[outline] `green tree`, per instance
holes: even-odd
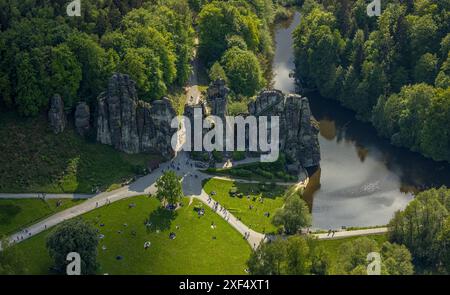
[[[439,247],[440,251],[440,255],[439,259],[441,262],[446,274],[450,274],[450,217],[447,217],[447,218],[442,229],[438,238]]]
[[[299,237],[293,237],[288,240],[286,249],[287,271],[288,274],[297,275],[302,275],[309,274],[311,269],[311,263],[312,265],[311,258],[310,249],[307,240],[303,238]]]
[[[136,82],[140,96],[143,100],[160,99],[167,91],[167,87],[164,81],[163,73],[161,69],[162,66],[158,58],[153,51],[147,48],[131,48],[127,50],[125,55],[119,66],[120,70],[125,73],[129,74],[132,79]]]
[[[112,52],[106,52],[92,37],[85,33],[73,33],[68,37],[67,44],[70,49],[74,54],[81,65],[82,71],[82,78],[79,91],[79,95],[87,101],[94,101],[97,97],[105,88],[108,80],[116,68],[117,64],[116,58]]]
[[[411,251],[416,265],[418,265],[422,268],[428,268],[432,270],[438,269],[443,263],[441,254],[442,250],[439,238],[443,235],[445,222],[449,215],[450,201],[450,191],[445,188],[438,189],[433,189],[420,193],[407,207],[404,211],[397,212],[389,224],[389,240],[392,242],[405,245]]]
[[[18,112],[22,115],[27,116],[34,116],[38,114],[42,107],[47,105],[49,98],[46,98],[41,90],[37,75],[35,71],[35,68],[28,53],[23,53],[16,56],[18,66],[17,69],[17,89],[16,87],[17,96],[15,101],[18,108]]]
[[[209,71],[209,77],[210,81],[215,81],[219,79],[223,80],[227,82],[228,79],[227,78],[225,71],[219,62],[215,62]]]
[[[317,246],[312,247],[311,256],[311,273],[317,275],[326,275],[330,274],[331,270],[331,261],[330,254],[326,251],[324,247],[315,245]]]
[[[450,131],[446,128],[442,128],[442,126],[449,126],[450,122],[450,88],[436,90],[436,95],[432,97],[430,105],[427,111],[428,115],[425,117],[420,136],[420,149],[424,154],[429,156],[438,161],[445,160],[450,161]]]
[[[164,3],[166,5],[158,5],[151,10],[147,9],[139,9],[133,10],[125,16],[124,23],[126,27],[137,26],[152,27],[158,30],[164,37],[170,41],[173,50],[176,57],[176,71],[177,75],[176,80],[179,85],[184,85],[188,78],[191,71],[190,60],[192,56],[193,49],[194,31],[192,27],[192,16],[186,1],[169,1]]]
[[[242,50],[236,47],[233,47],[224,54],[222,61],[224,68],[230,84],[230,88],[236,93],[246,96],[253,96],[264,84],[264,80],[258,59],[256,57],[251,51]]]
[[[282,226],[284,230],[287,234],[294,234],[298,232],[301,228],[305,227],[309,227],[311,224],[311,215],[308,207],[305,201],[297,194],[293,194],[287,198],[286,202],[283,208],[277,210],[274,216],[272,221],[275,226]]]
[[[383,272],[390,275],[410,275],[414,274],[414,267],[412,263],[412,257],[409,251],[404,245],[392,244],[388,242],[384,242],[381,248],[382,268]]]
[[[438,67],[438,59],[436,55],[429,53],[422,55],[416,64],[414,71],[414,79],[416,83],[421,83],[423,82],[432,85],[436,79]]]
[[[77,101],[77,92],[79,88],[82,77],[81,66],[77,61],[76,58],[67,45],[63,44],[56,47],[52,48],[51,54],[50,75],[50,83],[49,83],[53,93],[57,93],[61,95],[64,101],[64,107],[70,110]]]
[[[68,262],[66,259],[68,254],[72,252],[75,252],[79,254],[81,258],[81,273],[87,275],[95,274],[98,266],[97,259],[97,252],[98,238],[95,228],[81,219],[72,219],[58,226],[54,232],[47,238],[47,246],[50,256],[54,261],[54,268],[56,272],[62,274],[66,273],[66,269]]]
[[[282,239],[278,239],[269,243],[261,243],[259,247],[252,253],[247,263],[248,267],[249,273],[253,275],[280,275],[286,272],[286,244]]]
[[[337,265],[336,265],[339,274],[367,274],[366,268],[368,264],[367,259],[367,255],[372,252],[378,252],[379,248],[377,243],[373,240],[366,237],[358,238],[358,239],[341,244],[338,251],[339,252],[338,257]]]
[[[175,172],[171,171],[165,173],[157,180],[156,185],[157,191],[156,196],[161,202],[165,202],[170,205],[174,205],[181,200],[183,196],[183,192],[181,183],[181,179],[177,176]]]
[[[413,150],[422,152],[425,155],[437,160],[450,160],[449,148],[449,132],[439,129],[449,123],[450,108],[449,104],[450,94],[448,90],[436,88],[425,84],[414,84],[416,85],[403,87],[400,93],[391,95],[389,97],[383,96],[379,99],[377,106],[374,109],[373,118],[373,122],[380,134],[389,138],[394,144],[407,147]]]
[[[247,7],[241,2],[235,1],[226,2],[218,1],[214,1],[204,5],[198,17],[198,25],[200,45],[199,52],[204,61],[209,65],[220,58],[227,49],[227,37],[233,35],[241,36],[250,50],[256,50],[260,44],[261,40],[261,24],[259,18]]]
[[[319,6],[315,6],[307,15],[303,17],[298,27],[294,32],[295,63],[297,68],[302,69],[298,74],[304,82],[305,86],[317,87],[323,96],[330,97],[336,92],[336,81],[337,77],[336,72],[341,53],[344,47],[345,43],[336,27],[336,19],[332,13],[326,11]]]
[[[330,263],[329,254],[325,252],[323,248],[317,245],[316,241],[300,236],[294,236],[287,239],[278,238],[266,243],[261,243],[259,247],[252,253],[247,263],[250,275],[297,275],[320,274],[328,274]]]
[[[450,87],[450,52],[448,53],[448,57],[442,64],[440,70],[436,78],[435,83],[436,87],[445,88],[446,88]]]

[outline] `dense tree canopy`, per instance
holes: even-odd
[[[224,65],[226,76],[229,81],[230,87],[234,92],[247,96],[252,96],[263,86],[264,82],[260,65],[255,55],[251,51],[239,49],[238,47],[233,47],[224,54],[222,61]]]
[[[367,259],[369,253],[375,252],[380,254],[381,264],[381,274],[390,275],[410,275],[414,273],[411,254],[405,246],[386,242],[380,248],[375,240],[364,237],[342,244],[339,248],[339,252],[336,272],[340,274],[362,275],[366,275],[369,262]]]
[[[200,57],[214,77],[224,74],[234,94],[246,96],[252,96],[265,85],[264,75],[269,69],[270,59],[273,54],[272,39],[269,28],[274,18],[274,2],[270,0],[254,0],[250,1],[238,0],[226,0],[220,1],[216,0],[204,5],[198,14],[199,48]],[[222,74],[216,62],[225,70]]]
[[[444,188],[439,189],[433,189],[420,193],[408,206],[404,211],[397,212],[389,224],[390,230],[390,240],[393,242],[403,244],[410,250],[416,265],[424,269],[430,269],[433,271],[449,271],[448,261],[448,248],[450,243],[448,231],[448,224],[450,205],[450,190]]]
[[[372,121],[380,133],[390,139],[394,144],[404,146],[434,159],[450,161],[448,132],[442,127],[449,123],[445,118],[450,118],[448,89],[450,85],[450,49],[448,1],[435,1],[427,0],[407,1],[391,0],[382,2],[382,15],[378,18],[368,18],[366,12],[366,4],[364,0],[317,1],[307,0],[303,6],[303,17],[299,26],[294,33],[297,77],[301,85],[308,88],[317,88],[323,96],[339,100],[345,106],[356,111],[359,118],[366,121]]]
[[[320,274],[329,274],[330,259],[327,253],[314,241],[303,237],[297,236],[286,239],[279,239],[266,243],[261,243],[257,250],[253,252],[247,263],[249,269],[249,273],[253,275],[297,275]]]
[[[94,104],[96,98],[105,89],[108,79],[114,71],[123,71],[137,81],[138,90],[143,100],[158,99],[165,95],[170,87],[184,84],[189,77],[193,43],[192,17],[188,1],[182,0],[157,1],[151,0],[133,1],[101,1],[87,0],[83,1],[81,17],[67,17],[66,12],[67,1],[30,1],[0,0],[1,15],[0,32],[0,106],[14,109],[24,116],[33,116],[46,109],[50,98],[56,93],[61,94],[68,112],[80,100]]]
[[[95,228],[81,219],[72,219],[57,227],[57,229],[47,238],[47,246],[50,256],[54,261],[54,269],[57,273],[64,274],[66,273],[66,268],[68,263],[67,259],[67,255],[72,252],[75,252],[79,254],[81,259],[81,274],[95,274],[98,266],[97,259],[97,252],[98,238]]]

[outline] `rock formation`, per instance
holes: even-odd
[[[78,133],[82,136],[84,136],[89,132],[90,128],[90,109],[86,102],[80,102],[77,106],[75,112],[75,127]]]
[[[100,143],[111,145],[116,149],[131,154],[145,152],[159,152],[165,157],[171,157],[174,152],[171,146],[171,139],[176,130],[171,128],[170,124],[172,120],[176,115],[175,111],[167,98],[149,103],[143,102],[138,99],[135,86],[135,82],[130,79],[128,75],[115,73],[109,81],[107,91],[101,94],[98,99],[97,135],[97,139]]]
[[[304,168],[316,166],[320,165],[320,149],[318,137],[319,129],[317,121],[312,117],[308,99],[294,94],[285,95],[280,90],[265,90],[260,93],[252,103],[248,104],[249,114],[256,117],[263,116],[280,116],[280,151],[284,153],[292,162],[288,167],[291,172],[302,172]],[[213,115],[223,118],[227,115],[227,98],[228,90],[225,86],[224,81],[218,80],[210,85],[208,90],[207,105],[208,112],[203,112],[204,116]],[[205,106],[191,106],[186,109],[185,113],[187,117],[191,118],[195,107],[202,107],[205,111]],[[246,134],[248,138],[248,130]]]
[[[228,102],[227,97],[230,90],[226,86],[224,80],[217,80],[212,82],[209,87],[207,91],[207,103],[210,109],[210,115],[218,116],[224,119],[228,112],[227,107]]]
[[[64,111],[64,104],[62,99],[60,95],[56,94],[51,98],[50,103],[50,108],[48,112],[48,116],[49,124],[51,128],[55,134],[58,134],[64,131],[66,124],[66,117]]]
[[[318,138],[319,129],[317,121],[312,117],[308,99],[295,94],[284,95],[281,91],[275,90],[261,92],[257,97],[255,101],[249,104],[249,114],[256,116],[280,116],[280,150],[286,154],[294,163],[290,168],[292,170],[311,167],[320,165],[320,148]]]

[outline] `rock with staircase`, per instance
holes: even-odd
[[[169,100],[165,98],[148,103],[138,99],[135,82],[127,75],[116,73],[110,79],[108,85],[108,89],[98,97],[97,132],[97,141],[101,143],[113,146],[116,149],[131,154],[150,152],[157,152],[167,158],[171,158],[174,154],[171,144],[171,139],[176,130],[170,127],[172,119],[177,115]]]
[[[294,171],[297,166],[299,172],[304,168],[318,166],[321,161],[319,140],[318,139],[319,127],[311,112],[308,99],[295,94],[290,94],[286,95],[282,92],[278,90],[265,90],[260,93],[253,102],[250,103],[248,107],[250,115],[257,116],[280,116],[280,150],[286,154],[295,164],[290,165],[290,169]]]

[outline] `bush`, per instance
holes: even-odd
[[[253,175],[252,171],[251,171],[244,169],[237,169],[233,170],[230,170],[230,174],[234,176],[243,177],[251,177]]]
[[[233,160],[238,161],[244,160],[246,157],[245,152],[241,151],[236,151],[232,153],[232,156]]]
[[[223,162],[223,153],[215,150],[215,151],[212,152],[212,155],[215,161],[218,162]]]

